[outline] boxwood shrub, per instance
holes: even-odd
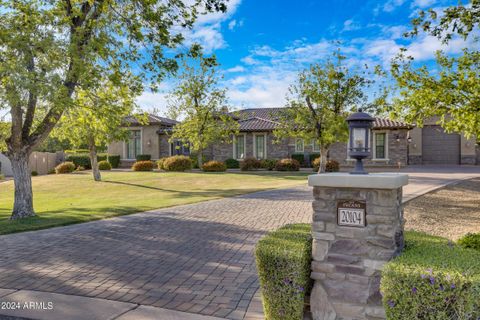
[[[446,239],[417,232],[406,232],[406,247],[403,253],[398,257],[386,264],[382,272],[381,288],[387,319],[393,320],[414,319],[448,320],[452,319],[473,320],[480,319],[480,253],[475,250],[461,247]]]
[[[291,158],[294,159],[299,162],[300,165],[304,165],[305,161],[305,159],[304,154],[293,154],[292,153]]]
[[[225,163],[228,169],[238,169],[240,166],[240,162],[238,160],[230,158],[230,159],[225,160]]]
[[[246,158],[240,162],[240,169],[243,171],[247,171],[259,169],[261,168],[261,164],[260,160],[257,159],[252,157],[248,157],[250,158]]]
[[[113,168],[118,168],[120,164],[120,155],[108,155],[108,163],[109,161],[112,167]]]
[[[260,162],[261,168],[264,169],[271,171],[271,170],[275,169],[276,164],[278,160],[274,159],[262,159]]]
[[[465,248],[469,248],[474,249],[480,251],[480,233],[469,233],[464,236],[458,240],[458,244]]]
[[[151,155],[149,154],[138,154],[136,157],[136,161],[150,161],[151,159]]]
[[[132,166],[132,170],[135,171],[153,171],[153,170],[155,167],[155,163],[151,161],[136,161]]]
[[[224,163],[220,161],[211,160],[202,165],[202,170],[206,172],[222,172],[226,171],[227,167],[226,167],[225,163]]]
[[[190,170],[192,167],[192,160],[191,158],[186,156],[179,155],[177,156],[173,156],[166,158],[163,162],[163,169],[167,171],[178,171],[182,172],[186,170]]]
[[[278,171],[299,171],[300,167],[300,163],[297,160],[293,159],[283,159],[276,162],[275,169]]]
[[[168,159],[165,157],[163,158],[159,158],[161,159],[157,160],[156,165],[157,163],[157,168],[160,170],[164,170],[164,164],[163,166],[165,159]]]
[[[272,320],[289,319],[303,319],[304,305],[305,296],[309,294],[311,288],[312,282],[310,278],[311,256],[312,247],[311,228],[311,224],[291,224],[270,233],[258,242],[256,249],[256,261],[259,277],[266,319]]]
[[[102,161],[98,162],[98,166],[99,170],[111,170],[112,168],[111,164],[109,164],[111,163],[105,160]]]
[[[66,156],[66,160],[68,162],[70,162],[74,163],[75,167],[81,166],[87,169],[91,169],[91,163],[90,158],[88,154],[74,154]]]
[[[75,164],[72,162],[65,162],[61,163],[55,167],[55,173],[57,174],[61,174],[72,173],[75,169]]]

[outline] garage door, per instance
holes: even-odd
[[[460,135],[456,134],[448,134],[439,126],[425,126],[422,130],[422,156],[424,164],[460,164]]]

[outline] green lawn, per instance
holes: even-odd
[[[237,195],[269,189],[293,186],[305,184],[308,173],[302,172],[285,173],[275,172],[266,172],[202,173],[198,172],[184,173],[142,172],[103,172],[103,182],[94,182],[89,171],[66,175],[53,175],[33,177],[34,203],[37,216],[19,221],[8,221],[13,204],[13,181],[0,183],[0,234],[40,229],[134,213],[143,211]]]

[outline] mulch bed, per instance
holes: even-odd
[[[468,232],[475,233],[480,232],[480,177],[450,185],[440,190],[425,195],[408,202],[405,207],[405,229],[425,232],[429,234],[441,236],[452,240],[456,240]]]

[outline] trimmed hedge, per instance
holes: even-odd
[[[465,248],[469,248],[474,249],[480,251],[480,233],[468,233],[458,240],[458,244]]]
[[[163,162],[163,169],[167,171],[178,171],[183,172],[183,171],[192,169],[192,159],[186,156],[178,155],[180,156],[174,156],[166,158]]]
[[[202,165],[202,170],[206,172],[222,172],[226,171],[227,167],[226,167],[225,163],[224,163],[220,161],[211,160]]]
[[[270,171],[274,169],[275,169],[276,164],[278,160],[274,159],[263,159],[260,161],[260,165],[262,169],[265,169]]]
[[[312,245],[311,228],[311,224],[291,224],[270,233],[258,242],[256,249],[256,263],[258,271],[266,319],[272,320],[297,319],[303,319],[304,305],[305,296],[309,294],[312,285],[312,281],[310,275]]]
[[[293,159],[283,159],[276,162],[275,169],[278,171],[299,171],[300,167],[300,163],[297,160]]]
[[[120,155],[108,155],[108,162],[111,164],[112,168],[118,168],[120,164]]]
[[[246,158],[240,162],[240,169],[243,171],[249,171],[259,169],[261,168],[261,162],[255,158],[249,157],[251,158]]]
[[[406,232],[406,247],[403,253],[398,257],[386,264],[382,272],[381,288],[387,319],[394,320],[415,319],[447,320],[451,319],[474,320],[480,318],[480,253],[475,250],[463,248],[446,239],[417,232]]]
[[[320,157],[320,154],[318,153],[310,153],[309,156],[309,162],[312,167],[313,165],[314,160]]]
[[[151,161],[136,161],[132,166],[132,170],[135,171],[153,171],[154,167],[155,167],[155,163]]]
[[[61,174],[72,173],[75,169],[75,164],[72,162],[65,162],[61,163],[55,167],[55,173],[57,174]]]
[[[136,156],[136,161],[150,161],[151,159],[151,155],[149,154],[140,154]]]
[[[224,161],[228,169],[238,169],[240,166],[240,162],[238,160],[234,159],[228,159]]]
[[[72,162],[74,163],[76,167],[81,166],[87,169],[91,169],[91,163],[89,154],[74,154],[66,156],[66,161]],[[120,155],[116,155],[98,154],[97,157],[97,161],[107,161],[111,163],[112,168],[118,168],[120,163]]]
[[[300,165],[303,165],[305,162],[305,158],[303,153],[301,154],[293,154],[292,153],[291,158],[294,159],[299,162]]]
[[[107,161],[105,160],[98,162],[98,166],[99,170],[111,170],[112,168],[111,164]]]

